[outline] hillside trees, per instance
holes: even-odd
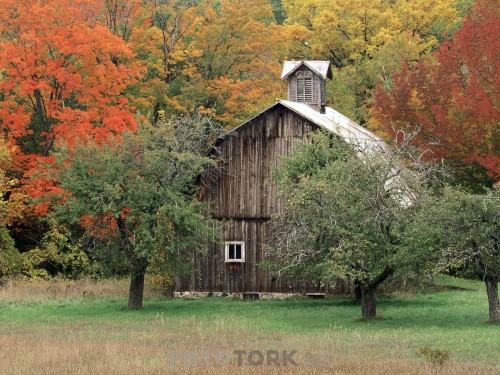
[[[203,52],[200,58],[199,71],[208,91],[212,95],[214,102],[205,104],[204,107],[213,107],[215,116],[229,127],[237,125],[253,115],[260,109],[271,103],[285,91],[279,79],[281,68],[280,61],[283,43],[281,31],[281,27],[274,23],[271,5],[265,0],[248,2],[240,0],[221,0],[220,8],[208,7],[204,9],[205,20],[193,37],[199,47]]]
[[[291,58],[329,60],[334,68],[334,80],[329,86],[329,102],[350,117],[363,123],[371,116],[368,110],[371,105],[371,94],[377,81],[390,79],[392,73],[396,71],[404,60],[415,61],[436,47],[450,29],[455,28],[460,19],[454,0],[385,1],[339,0],[332,1],[322,0],[310,0],[304,1],[284,0],[283,4],[288,16],[285,27],[290,38],[289,53]]]
[[[206,219],[201,210],[201,206],[195,199],[196,188],[194,184],[195,179],[211,161],[201,155],[205,148],[201,146],[206,138],[206,129],[211,123],[203,118],[193,119],[186,118],[178,121],[167,121],[162,119],[158,127],[144,127],[137,133],[124,133],[121,141],[115,139],[103,144],[91,143],[60,154],[57,175],[66,194],[56,207],[55,217],[65,222],[82,225],[85,235],[101,246],[101,257],[118,257],[125,255],[131,277],[128,306],[135,309],[142,307],[145,272],[152,261],[159,256],[164,257],[159,261],[173,263],[182,260],[185,252],[204,248]],[[71,163],[64,162],[69,158]]]
[[[500,53],[498,4],[494,1],[479,0],[467,17],[462,28],[455,33],[450,41],[445,42],[435,54],[433,59],[424,59],[415,67],[406,64],[401,71],[394,75],[394,83],[392,87],[378,88],[375,96],[374,117],[391,136],[399,130],[417,127],[421,130],[415,144],[432,151],[429,157],[435,160],[445,159],[455,166],[468,165],[477,165],[487,172],[493,182],[498,180],[500,173],[500,161],[498,153],[498,146],[500,111],[499,82]],[[468,180],[471,171],[467,171],[462,177]]]
[[[141,6],[141,0],[101,0],[102,5],[97,7],[96,18],[114,34],[125,40],[129,39],[136,13],[138,12]]]
[[[279,77],[279,27],[273,22],[271,6],[265,1],[246,3],[230,0],[219,2],[183,1],[87,0],[46,0],[34,2],[5,0],[0,11],[0,94],[0,122],[13,161],[3,170],[11,183],[3,198],[12,208],[20,200],[37,199],[36,206],[27,204],[22,211],[10,216],[9,226],[17,225],[16,242],[24,252],[35,248],[49,228],[38,220],[49,211],[48,197],[62,192],[57,180],[45,171],[53,160],[53,153],[64,143],[68,150],[84,142],[111,142],[110,137],[120,138],[122,133],[137,130],[135,108],[157,125],[163,112],[168,117],[200,112],[211,113],[231,126],[280,95],[274,94],[282,89]]]
[[[289,158],[284,158],[276,172],[277,188],[284,207],[272,222],[273,267],[276,273],[286,273],[302,276],[312,276],[330,281],[347,278],[353,282],[361,293],[361,309],[363,318],[374,318],[376,314],[376,304],[375,293],[378,286],[391,276],[403,274],[420,266],[419,272],[426,272],[425,259],[430,257],[417,251],[409,255],[407,248],[401,246],[401,234],[425,190],[422,186],[423,180],[417,175],[399,167],[399,157],[384,152],[367,155],[358,155],[350,145],[327,134],[320,133],[313,136],[311,144],[299,144]]]
[[[187,112],[189,110],[178,104],[177,98],[180,88],[185,82],[197,77],[195,61],[202,53],[193,42],[185,34],[203,19],[196,14],[197,7],[186,4],[182,1],[146,1],[135,15],[135,26],[132,31],[130,39],[138,59],[147,69],[146,73],[135,92],[134,101],[142,113],[153,123],[158,120],[158,112],[167,110],[171,114]]]
[[[154,121],[159,110],[164,110],[171,115],[200,111],[211,114],[229,127],[234,126],[276,98],[283,89],[278,77],[280,68],[280,27],[274,23],[272,9],[266,0],[247,2],[236,0],[225,0],[218,2],[181,1],[167,2],[148,2],[137,15],[139,26],[135,27],[130,38],[140,59],[146,64],[148,71],[141,86],[137,101],[139,108]]]

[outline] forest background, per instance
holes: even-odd
[[[179,136],[174,130],[184,126],[197,132],[196,152],[200,154],[215,136],[236,126],[286,94],[286,88],[279,78],[283,60],[329,60],[333,68],[333,79],[327,83],[327,104],[392,142],[400,129],[410,132],[418,131],[415,141],[429,160],[439,161],[453,172],[457,184],[472,192],[480,193],[494,186],[500,173],[498,152],[499,88],[499,6],[494,0],[282,0],[217,0],[211,1],[189,0],[0,0],[0,125],[2,132],[0,152],[1,191],[0,214],[0,276],[36,277],[125,274],[122,261],[102,263],[95,243],[104,233],[95,232],[96,218],[85,214],[76,222],[64,224],[48,218],[65,193],[57,176],[57,155],[65,155],[64,163],[71,163],[72,152],[83,144],[121,144],[122,134],[159,126],[173,131],[163,135],[176,145]],[[120,218],[130,217],[130,207],[119,207],[115,218],[99,217],[101,226],[113,229]],[[92,221],[94,230],[91,236],[82,236]]]

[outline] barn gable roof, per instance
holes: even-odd
[[[335,134],[343,139],[347,142],[356,146],[360,152],[382,151],[386,153],[390,151],[386,142],[381,138],[356,123],[340,113],[327,106],[324,114],[317,111],[306,104],[302,103],[285,100],[278,100],[277,102],[222,136],[217,140],[216,145],[224,138],[232,133],[245,126],[257,117],[265,113],[275,107],[280,105],[292,111],[298,115],[322,128]]]
[[[283,67],[281,78],[282,80],[284,79],[295,71],[300,67],[304,65],[325,79],[328,78],[332,79],[332,73],[329,61],[321,61],[303,60],[301,61],[285,61]]]
[[[279,103],[310,121],[342,138],[348,143],[356,145],[361,153],[366,150],[373,151],[377,150],[387,152],[389,149],[385,141],[367,129],[359,125],[342,114],[327,106],[324,115],[305,104],[291,101],[280,100]]]
[[[254,119],[279,106],[283,106],[301,117],[338,136],[348,143],[353,145],[358,151],[358,155],[363,155],[367,156],[376,154],[383,155],[390,158],[393,153],[387,143],[381,138],[330,107],[326,107],[325,113],[323,114],[308,106],[307,104],[285,100],[278,100],[277,102],[222,136],[218,138],[208,152],[210,154],[226,137],[230,137],[235,132],[251,123]],[[401,165],[396,164],[391,168],[393,177],[389,178],[385,183],[387,190],[393,190],[402,206],[407,207],[411,205],[413,201],[413,194],[412,190],[403,180],[400,175]]]

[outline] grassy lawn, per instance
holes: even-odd
[[[93,291],[83,296],[80,289],[71,293],[59,289],[44,287],[30,294],[17,291],[22,285],[0,290],[0,374],[163,374],[168,373],[191,374],[255,373],[270,374],[325,374],[329,373],[360,374],[368,373],[433,374],[500,374],[500,327],[487,323],[487,302],[483,283],[444,278],[438,281],[443,287],[434,292],[399,294],[380,298],[378,308],[380,319],[367,322],[359,320],[360,308],[346,298],[319,300],[296,299],[288,300],[247,301],[216,298],[166,300],[149,296],[142,311],[126,311],[126,299],[122,297],[125,286],[104,288],[106,296]],[[419,352],[422,347],[449,351],[449,358],[442,367]],[[287,351],[293,362],[283,367],[283,351]],[[241,367],[237,362],[236,350],[241,350]],[[267,365],[268,356],[278,360]],[[226,360],[230,354],[233,361]]]

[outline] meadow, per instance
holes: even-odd
[[[28,282],[9,284],[0,287],[0,375],[36,374],[307,374],[500,374],[500,326],[489,324],[485,291],[482,283],[442,277],[437,286],[427,290],[391,293],[380,297],[378,306],[379,320],[360,321],[360,309],[347,296],[321,300],[302,299],[244,301],[222,297],[164,299],[152,292],[147,293],[143,311],[126,310],[126,280],[107,280],[96,282]]]

